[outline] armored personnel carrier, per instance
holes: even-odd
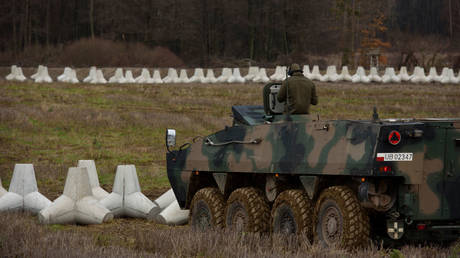
[[[375,111],[372,120],[336,120],[324,121],[312,115],[283,115],[284,103],[277,102],[276,95],[281,85],[274,83],[265,86],[263,92],[264,106],[233,106],[233,125],[208,136],[197,138],[191,143],[186,143],[176,150],[171,150],[176,141],[175,129],[167,129],[167,169],[168,177],[181,208],[190,210],[189,225],[201,229],[226,227],[247,232],[276,232],[288,234],[306,234],[311,240],[327,246],[339,246],[343,248],[351,248],[368,243],[371,237],[390,238],[397,241],[412,240],[456,240],[460,235],[460,189],[460,141],[460,119],[379,119]]]

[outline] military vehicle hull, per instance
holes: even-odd
[[[378,235],[398,240],[418,239],[455,240],[460,234],[460,192],[456,189],[460,184],[460,119],[405,119],[383,120],[375,119],[367,121],[339,120],[323,121],[308,115],[290,115],[276,114],[266,101],[266,106],[251,106],[233,107],[234,125],[223,130],[199,139],[167,154],[167,171],[170,182],[181,208],[192,208],[190,221],[204,221],[206,226],[228,227],[238,222],[238,218],[242,218],[242,226],[257,224],[259,231],[268,231],[298,233],[303,230],[313,239],[327,245],[338,244],[347,248],[362,244],[371,236]],[[250,208],[252,202],[258,203],[258,209],[266,213],[255,216],[270,218],[252,223]],[[202,197],[212,190],[218,199],[193,197],[199,192]]]

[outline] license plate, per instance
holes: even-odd
[[[412,161],[413,159],[413,153],[378,153],[377,156],[377,161]]]

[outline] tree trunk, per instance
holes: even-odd
[[[94,33],[94,0],[90,0],[89,16],[90,20],[90,29],[91,37],[93,40],[95,36]]]

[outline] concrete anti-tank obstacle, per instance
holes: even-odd
[[[16,65],[12,65],[11,67],[11,71],[10,74],[9,74],[4,78],[9,81],[14,80],[15,76],[16,78],[16,74],[17,66]]]
[[[76,70],[75,69],[71,69],[70,73],[69,74],[68,82],[71,83],[76,84],[74,83],[79,83],[79,81],[76,74]]]
[[[380,82],[378,83],[382,82],[382,79],[378,73],[377,68],[375,67],[371,67],[369,76],[368,76],[370,80],[370,81],[375,82]]]
[[[276,66],[274,74],[273,74],[269,77],[271,81],[276,81],[283,80],[279,78],[282,76],[282,66]]]
[[[401,66],[399,74],[400,79],[404,82],[405,81],[411,81],[409,80],[413,77],[408,74],[407,69],[405,66]]]
[[[356,73],[352,77],[352,82],[354,83],[358,83],[360,82],[365,83],[369,83],[370,81],[369,77],[367,76],[365,71],[363,67],[362,66],[358,66]]]
[[[157,215],[160,213],[172,203],[176,200],[176,198],[172,188],[171,188],[155,200],[154,201],[153,200],[154,206],[152,210],[152,215],[153,213],[155,217]]]
[[[223,68],[222,71],[221,75],[217,78],[218,82],[220,83],[224,83],[228,81],[228,80],[232,75],[232,70],[229,68]]]
[[[164,83],[178,83],[179,81],[178,75],[176,70],[173,68],[169,68],[168,71],[167,75],[163,80]]]
[[[69,169],[67,176],[63,194],[53,202],[50,206],[40,211],[39,216],[39,221],[44,224],[69,224],[73,223],[84,224],[100,224],[109,221],[113,219],[113,215],[109,210],[102,206],[92,194],[89,175],[86,167],[74,167]]]
[[[103,84],[107,83],[107,81],[104,77],[103,73],[101,69],[97,69],[96,72],[96,78],[89,83],[96,84]]]
[[[259,72],[255,78],[254,77],[253,82],[258,83],[266,83],[270,81],[271,80],[267,77],[266,70],[265,68],[261,68],[260,67]]]
[[[247,81],[251,81],[253,80],[256,75],[257,77],[257,75],[259,71],[259,67],[255,66],[250,66],[248,70],[248,72],[246,76],[243,78]]]
[[[441,79],[441,83],[444,84],[445,84],[454,83],[452,84],[459,83],[460,81],[460,77],[455,77],[455,75],[453,69],[449,68],[443,68],[443,72],[442,74],[443,78]]]
[[[351,82],[352,80],[352,76],[350,74],[347,66],[342,66],[342,68],[341,72],[339,76],[339,80],[343,81],[347,81]]]
[[[399,83],[401,82],[401,79],[397,76],[393,67],[387,67],[383,76],[382,77],[382,82],[385,83],[392,83],[390,82]]]
[[[177,200],[176,200],[172,203],[159,214],[154,218],[157,223],[169,225],[182,225],[187,223],[189,215],[189,210],[181,210]]]
[[[94,160],[79,160],[78,163],[77,167],[86,167],[89,178],[89,182],[91,187],[92,195],[98,200],[100,200],[106,198],[109,194],[109,193],[100,187],[98,176]]]
[[[123,69],[121,68],[117,68],[113,76],[109,78],[109,83],[126,83],[126,80],[124,76],[123,75]]]
[[[35,80],[39,75],[42,71],[44,67],[41,65],[39,65],[36,72],[32,75],[31,74],[31,79]]]
[[[214,74],[213,69],[207,69],[207,73],[205,79],[207,83],[217,83],[217,79]]]
[[[134,78],[131,70],[127,70],[125,73],[125,80],[126,82],[124,83],[135,83],[135,79]]]
[[[193,76],[189,79],[189,82],[194,83],[203,83],[203,82],[205,79],[204,72],[202,68],[195,68]]]
[[[409,80],[413,83],[424,83],[428,82],[428,78],[427,80],[424,70],[424,68],[422,67],[417,66],[414,68],[414,72],[412,78]]]
[[[141,74],[137,77],[135,78],[135,82],[138,83],[153,83],[153,79],[151,78],[149,70],[146,68],[142,68]]]
[[[24,75],[21,67],[17,67],[16,65],[12,65],[11,68],[11,73],[6,76],[6,80],[11,81],[18,81],[22,82],[26,80],[27,79]]]
[[[161,77],[160,71],[157,69],[155,69],[153,73],[152,80],[154,84],[162,84],[163,82],[162,78]]]
[[[0,211],[16,210],[29,211],[35,214],[41,210],[51,205],[51,201],[37,191],[38,189],[34,169],[32,164],[16,164],[14,170],[12,179],[9,187],[9,191],[3,194],[0,198]]]
[[[322,76],[319,70],[319,66],[318,65],[314,65],[311,73],[311,78],[309,79],[314,80],[318,80],[319,82],[322,78]]]
[[[52,78],[49,76],[48,69],[46,66],[42,66],[42,67],[41,71],[40,68],[38,74],[34,79],[36,83],[41,83],[46,82],[44,83],[49,83],[53,82]]]
[[[91,66],[93,67],[90,67],[90,70],[88,76],[83,79],[83,82],[86,83],[90,83],[95,80],[97,80],[97,68],[95,66]]]
[[[429,73],[427,77],[428,82],[441,82],[442,78],[442,76],[437,73],[436,67],[431,67],[429,71]]]
[[[150,220],[154,218],[156,210],[152,210],[155,206],[153,202],[146,197],[141,191],[137,174],[136,169],[134,165],[118,165],[116,173],[112,193],[100,201],[101,204],[112,212],[116,217],[123,216],[141,218],[145,218]]]
[[[189,79],[188,77],[186,69],[182,69],[180,70],[179,79],[181,83],[190,83],[191,81],[190,77]]]
[[[8,192],[3,188],[1,178],[0,181],[0,198],[5,194]]]
[[[245,79],[241,76],[240,69],[238,68],[233,68],[233,73],[231,78],[229,78],[227,82],[230,83],[245,83]]]
[[[64,82],[65,82],[67,78],[69,75],[69,73],[71,69],[70,67],[65,67],[64,70],[63,74],[62,74],[57,77],[57,81]]]
[[[311,79],[311,74],[309,65],[304,65],[303,68],[303,74],[306,78]]]
[[[328,82],[326,81],[334,82],[338,81],[339,77],[336,70],[336,66],[328,66],[326,72],[326,74],[320,78],[320,81],[323,82]]]

